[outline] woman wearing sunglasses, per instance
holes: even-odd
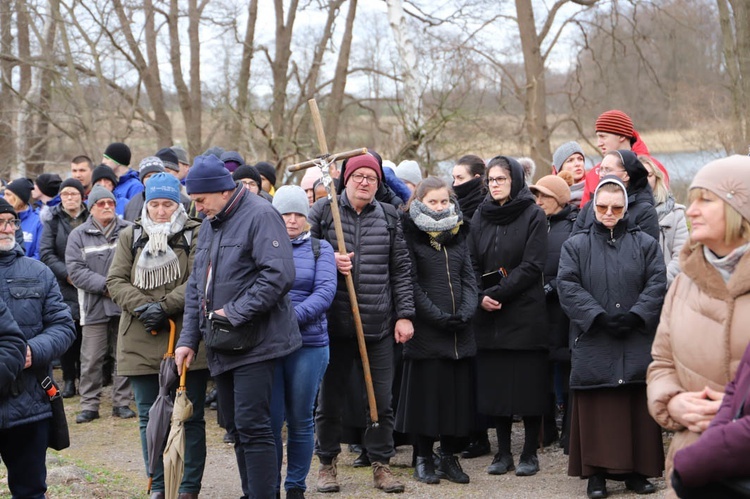
[[[599,166],[599,174],[601,179],[608,175],[617,177],[626,188],[628,204],[628,226],[632,228],[637,227],[658,241],[661,233],[653,193],[648,182],[648,171],[638,158],[636,154],[631,151],[623,150],[615,150],[606,154]],[[593,203],[589,202],[582,209],[576,221],[574,232],[591,227],[595,220]]]
[[[627,488],[639,494],[654,493],[656,488],[647,478],[660,476],[664,468],[661,430],[649,416],[646,400],[646,371],[651,359],[650,352],[666,288],[666,269],[657,240],[628,225],[629,207],[626,187],[618,176],[610,175],[601,180],[590,203],[596,218],[589,228],[572,236],[563,244],[557,280],[560,303],[570,319],[571,363],[570,389],[572,393],[568,475],[588,478],[587,496],[591,498],[607,497],[606,478],[624,480]]]

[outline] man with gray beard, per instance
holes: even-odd
[[[16,243],[15,232],[20,225],[17,213],[7,201],[0,199],[0,415],[0,457],[8,470],[7,481],[12,497],[44,498],[47,489],[45,460],[48,443],[52,410],[49,397],[41,385],[40,380],[48,381],[52,376],[51,362],[62,355],[75,340],[75,327],[68,307],[63,300],[53,272],[41,262],[24,256],[24,250]]]

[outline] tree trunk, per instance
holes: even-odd
[[[144,33],[148,57],[148,62],[144,57],[134,36],[131,27],[131,23],[126,13],[121,0],[111,0],[120,24],[119,28],[124,36],[131,53],[125,55],[132,60],[141,77],[154,113],[154,120],[151,124],[156,134],[157,148],[172,146],[172,125],[171,120],[166,110],[164,97],[160,79],[157,51],[157,45],[153,6],[151,0],[144,0],[143,5],[146,21]]]
[[[291,56],[291,43],[294,24],[298,7],[298,0],[291,0],[286,21],[284,17],[284,0],[274,0],[276,20],[275,54],[271,63],[273,82],[273,97],[270,114],[271,134],[269,144],[274,161],[278,162],[284,154],[285,143],[290,140],[289,133],[291,126],[286,117],[287,94],[289,61]]]
[[[401,122],[404,132],[406,143],[400,150],[398,157],[394,158],[394,161],[405,159],[416,159],[424,136],[420,113],[421,100],[417,86],[416,68],[417,60],[415,47],[407,31],[407,25],[402,0],[387,0],[388,20],[393,33],[397,52],[399,58],[398,63],[399,71],[402,82],[402,94],[400,98],[400,104]]]
[[[14,122],[15,110],[14,94],[12,88],[12,75],[14,63],[4,57],[0,62],[0,77],[2,81],[0,88],[0,150],[9,161],[5,161],[0,164],[0,177],[9,179],[11,161],[17,157]],[[1,2],[0,7],[0,52],[11,55],[13,48],[12,21],[13,14],[11,2]]]
[[[750,108],[750,56],[747,52],[750,48],[750,29],[747,6],[744,2],[735,0],[717,0],[722,38],[722,48],[732,99],[732,115],[733,119],[731,137],[728,145],[731,152],[747,154],[750,141],[748,126],[747,114]]]
[[[532,4],[531,0],[515,0],[516,6],[518,25],[522,49],[526,82],[524,99],[525,125],[530,140],[530,157],[537,163],[537,177],[549,174],[552,156],[550,148],[550,131],[547,123],[546,90],[544,59],[541,50],[541,44],[537,32]]]
[[[345,29],[340,47],[334,76],[332,89],[325,114],[325,127],[328,144],[331,150],[336,150],[336,145],[339,127],[345,94],[345,88],[347,80],[350,55],[353,37],[353,27],[356,14],[357,0],[350,0],[349,10],[346,18]]]
[[[236,111],[233,117],[230,127],[230,143],[239,146],[242,142],[242,132],[246,124],[245,120],[250,111],[249,106],[249,84],[251,72],[251,65],[254,54],[254,38],[258,7],[258,0],[251,0],[248,9],[248,17],[237,84],[237,90]]]

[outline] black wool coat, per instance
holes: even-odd
[[[503,304],[501,309],[491,313],[478,306],[473,325],[478,349],[543,350],[548,348],[545,298],[543,288],[543,271],[547,256],[547,223],[543,210],[534,204],[530,205],[513,220],[505,225],[498,225],[483,215],[483,204],[476,210],[471,223],[470,248],[479,290],[479,306],[485,294]],[[481,275],[504,267],[508,274],[497,286],[482,290]]]
[[[650,353],[666,290],[666,269],[658,242],[638,229],[629,229],[624,218],[611,232],[598,221],[588,230],[575,234],[563,244],[557,281],[561,305],[570,319],[571,373],[570,386],[574,389],[616,387],[626,384],[645,384],[647,368],[652,359]],[[633,312],[643,320],[645,327],[632,330],[622,338],[614,336],[608,331],[591,326],[599,314],[613,314]]]
[[[415,333],[413,338],[404,345],[403,355],[407,358],[418,359],[429,359],[442,358],[457,359],[474,356],[477,350],[473,332],[470,326],[460,331],[450,328],[446,323],[451,315],[458,315],[467,320],[471,319],[476,311],[477,301],[477,293],[476,282],[468,247],[469,228],[463,223],[456,235],[439,250],[435,249],[430,243],[429,236],[415,225],[407,212],[402,217],[405,238],[408,246],[412,264],[412,276],[416,314],[414,325]]]
[[[560,306],[557,288],[557,276],[562,245],[570,236],[579,211],[577,207],[569,204],[556,214],[547,217],[548,229],[548,251],[544,271],[544,277],[548,323],[550,356],[550,360],[569,362],[570,356],[568,337],[569,331],[569,320]]]

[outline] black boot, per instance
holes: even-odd
[[[414,474],[414,478],[421,482],[429,484],[436,484],[440,482],[440,478],[436,475],[432,456],[424,457],[417,456]]]
[[[441,455],[439,466],[436,471],[437,477],[444,478],[452,482],[462,484],[468,484],[470,480],[469,476],[463,471],[457,457],[453,455]]]
[[[483,456],[491,453],[491,449],[489,440],[486,432],[485,431],[481,437],[478,440],[471,442],[469,446],[461,453],[461,457],[465,459],[469,459]]]
[[[587,496],[591,499],[602,499],[608,497],[608,492],[606,486],[606,481],[603,475],[599,474],[595,474],[588,478],[587,492]]]
[[[372,466],[368,456],[367,451],[364,447],[361,447],[361,452],[358,457],[354,460],[353,465],[354,468],[368,467]]]
[[[65,380],[63,389],[61,393],[63,398],[73,398],[76,394],[75,380]]]

